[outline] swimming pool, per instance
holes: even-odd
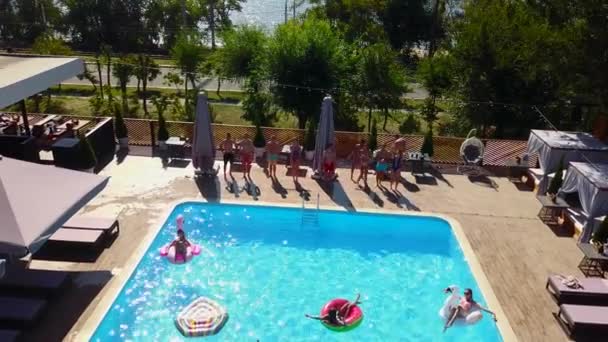
[[[475,326],[450,328],[444,335],[438,312],[445,298],[441,291],[451,283],[472,288],[478,302],[485,304],[484,298],[467,263],[449,223],[441,219],[432,217],[320,211],[302,220],[302,209],[188,202],[178,205],[169,216],[95,331],[91,341],[175,341],[186,340],[175,327],[173,319],[181,309],[199,296],[209,297],[225,306],[229,313],[229,320],[219,334],[204,339],[211,341],[395,341],[502,341],[494,322],[487,316]],[[305,313],[317,315],[320,309],[328,300],[338,297],[352,299],[357,293],[361,293],[365,318],[359,327],[347,333],[336,333],[325,328],[317,321],[306,319]],[[176,231],[175,220],[180,213],[185,219],[185,229],[190,240],[203,246],[207,250],[185,265],[174,265],[159,256],[158,249],[173,239]]]

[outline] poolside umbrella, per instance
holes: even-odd
[[[36,252],[56,230],[85,205],[105,187],[109,178],[93,174],[65,169],[47,165],[41,165],[4,157],[0,157],[0,216],[1,220],[0,239],[0,254],[7,254],[19,257]]]
[[[211,118],[208,106],[208,101],[206,93],[200,92],[197,99],[196,113],[193,137],[192,150],[192,159],[194,167],[206,173],[213,170],[215,155],[215,148],[213,134],[211,124]]]
[[[322,172],[323,154],[327,147],[335,143],[334,119],[333,110],[333,99],[328,95],[323,101],[321,111],[320,120],[317,131],[315,147],[315,152],[313,162],[313,168],[315,175],[319,176]]]

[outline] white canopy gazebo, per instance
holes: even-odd
[[[591,134],[580,132],[564,132],[552,130],[532,130],[528,142],[528,154],[538,153],[540,166],[543,175],[539,187],[539,193],[545,193],[548,183],[548,175],[556,171],[559,167],[560,162],[563,161],[565,168],[571,161],[602,162],[608,162],[608,146],[592,136]]]
[[[592,235],[594,227],[593,223],[594,219],[601,216],[608,215],[608,164],[595,164],[579,162],[571,162],[567,174],[559,193],[571,193],[578,192],[578,196],[586,219],[580,239],[583,242],[588,242]]]
[[[40,57],[24,57],[0,56],[0,109],[21,101],[31,96],[39,93],[49,88],[84,72],[84,64],[82,60],[78,58]],[[29,127],[24,106],[22,111],[26,131],[29,132]]]

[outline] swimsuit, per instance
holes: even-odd
[[[253,159],[252,154],[250,153],[242,153],[241,157],[243,164],[248,165],[250,165],[252,163]]]
[[[385,162],[378,162],[376,166],[376,171],[381,172],[386,172],[388,169],[388,164]]]
[[[325,163],[324,161],[324,166],[323,166],[325,171],[333,173],[335,170],[335,162],[331,161],[326,161]]]
[[[401,169],[401,165],[402,157],[400,156],[393,158],[392,166],[392,170],[395,171],[399,171]]]
[[[291,158],[292,162],[299,162],[300,158],[300,154],[301,152],[300,148],[292,148],[291,154]]]
[[[278,155],[278,154],[273,153],[269,153],[267,159],[268,157],[268,161],[277,161],[279,156]]]
[[[461,307],[465,314],[469,312],[470,311],[472,307],[472,303],[465,300],[467,299],[463,298],[461,299],[459,306]]]
[[[224,166],[226,166],[229,162],[232,166],[232,164],[234,161],[234,153],[230,152],[225,152],[223,156]]]

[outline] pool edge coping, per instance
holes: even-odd
[[[302,208],[302,205],[291,203],[284,203],[244,200],[223,200],[219,202],[212,202],[199,198],[190,198],[173,201],[165,212],[151,225],[152,227],[138,245],[131,257],[109,283],[107,288],[93,310],[83,323],[80,329],[73,332],[71,337],[73,341],[90,341],[105,316],[133,273],[135,269],[145,255],[147,250],[170,215],[179,205],[190,202],[214,204],[225,204],[280,207],[287,208]],[[496,314],[498,318],[496,325],[504,342],[517,342],[518,339],[492,288],[490,283],[459,221],[447,215],[427,212],[399,212],[382,209],[367,208],[362,210],[357,210],[358,213],[374,213],[407,216],[422,216],[438,218],[447,222],[451,227],[472,273],[486,301],[486,306]],[[345,207],[320,205],[319,209],[332,211],[349,212]]]

